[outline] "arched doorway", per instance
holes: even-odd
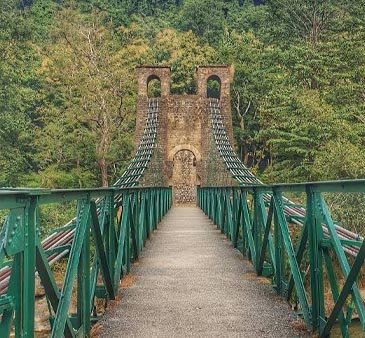
[[[196,165],[196,157],[192,151],[185,149],[177,151],[173,158],[173,167],[172,182],[174,199],[174,203],[179,205],[184,204],[194,204],[196,201],[197,170]]]
[[[154,98],[161,97],[161,81],[159,77],[155,75],[152,75],[148,77],[147,82],[147,94],[149,98]]]
[[[221,93],[221,82],[220,78],[216,75],[211,75],[207,80],[207,97],[209,98],[213,98],[220,99]]]

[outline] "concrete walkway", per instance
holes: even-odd
[[[164,219],[143,252],[142,256],[132,270],[132,275],[135,279],[131,286],[122,291],[122,299],[118,306],[107,313],[101,322],[102,330],[100,337],[246,337],[295,337],[300,335],[293,327],[293,321],[297,318],[285,301],[278,297],[266,280],[257,278],[250,263],[242,258],[238,251],[234,250],[228,240],[221,234],[199,208],[173,208]]]

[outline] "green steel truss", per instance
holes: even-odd
[[[0,337],[8,337],[13,329],[16,337],[34,337],[35,289],[35,272],[40,277],[49,305],[52,328],[51,337],[89,337],[91,324],[96,319],[96,309],[97,299],[111,300],[116,298],[119,284],[123,276],[129,272],[131,262],[137,258],[146,240],[171,206],[172,196],[170,188],[108,188],[104,189],[78,190],[0,190],[0,210],[9,211],[9,215],[0,232],[0,264],[3,268],[0,273],[2,283],[0,299]],[[69,201],[77,201],[77,209],[74,221],[70,222],[68,232],[63,227],[56,237],[52,237],[52,243],[40,243],[40,231],[41,227],[38,210],[41,205],[63,203]],[[60,290],[51,269],[52,260],[65,251],[67,255],[67,264],[64,280]],[[51,246],[65,236],[72,237],[71,242],[66,245]],[[73,297],[77,300],[77,313],[70,313],[70,304]]]
[[[324,192],[339,192],[343,193],[358,192],[365,193],[365,179],[356,181],[342,181],[285,185],[254,185],[242,187],[208,187],[198,188],[198,205],[218,227],[232,242],[234,247],[251,260],[257,274],[271,277],[276,292],[288,300],[295,300],[308,328],[319,332],[321,337],[328,337],[335,322],[339,322],[343,337],[349,337],[348,329],[354,314],[358,317],[365,331],[365,309],[356,280],[360,277],[360,269],[364,266],[365,252],[365,241],[361,238],[345,241],[339,235],[323,195]],[[292,218],[285,214],[285,201],[282,194],[288,191],[306,193],[306,212],[298,239],[293,237]],[[328,282],[334,305],[329,314],[325,312],[325,294],[324,285]],[[346,254],[344,246],[348,241],[358,249],[355,257]],[[271,197],[269,202],[265,197],[268,193]]]
[[[350,292],[364,330],[364,307],[357,286],[352,286],[364,260],[364,239],[360,236],[336,224],[331,218],[324,200],[320,193],[324,191],[344,191],[344,183],[349,192],[356,191],[365,192],[363,181],[322,183],[320,188],[315,185],[289,185],[276,188],[266,186],[247,169],[233,149],[225,129],[223,118],[220,111],[220,102],[216,99],[209,99],[208,103],[214,140],[219,153],[227,169],[243,188],[208,188],[210,193],[203,188],[199,189],[200,203],[202,208],[221,228],[232,240],[236,248],[238,244],[238,233],[241,237],[242,252],[252,260],[258,274],[268,271],[273,275],[276,290],[290,300],[294,289],[306,324],[314,330],[318,330],[323,337],[328,335],[336,319],[340,320],[341,332],[344,337],[348,337],[348,326],[352,317],[351,306],[345,314],[342,308]],[[307,244],[312,247],[308,251],[311,258],[311,272],[318,271],[311,274],[311,288],[312,306],[309,305],[303,279],[299,268]],[[325,263],[333,297],[336,304],[329,318],[325,318],[323,295],[323,270],[318,268],[323,259]],[[302,191],[304,187],[317,189],[316,193],[309,198],[306,207],[298,205],[282,195],[282,191]],[[340,295],[329,253],[332,242],[336,243],[333,247],[344,276],[347,281]],[[288,233],[288,222],[301,226],[302,237],[295,251]],[[289,264],[291,274],[287,281],[283,277],[286,260]],[[249,210],[246,197],[250,193],[253,197],[253,210]],[[350,255],[355,261],[351,276],[347,259]],[[317,238],[313,238],[308,233],[316,223]],[[322,240],[328,246],[322,248],[319,244]],[[312,219],[308,220],[314,209],[316,213]],[[274,234],[271,230],[271,223],[274,223]],[[209,203],[204,205],[204,197]],[[285,253],[289,259],[284,259]],[[226,203],[223,207],[220,203]]]

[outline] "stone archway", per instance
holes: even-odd
[[[179,145],[174,147],[168,154],[168,161],[173,161],[174,157],[179,151],[184,150],[188,150],[192,152],[198,162],[201,161],[202,158],[200,153],[197,148],[189,144],[181,144]]]
[[[197,170],[197,162],[195,154],[191,150],[183,149],[176,152],[173,158],[173,170],[171,182],[173,187],[174,203],[179,205],[186,204],[191,204],[196,203]]]

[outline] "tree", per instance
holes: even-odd
[[[271,18],[272,30],[279,34],[284,45],[293,39],[306,39],[311,45],[316,46],[324,34],[331,29],[334,23],[339,19],[340,15],[339,1],[327,0],[322,1],[312,0],[269,0],[266,2]],[[270,36],[275,39],[275,34]]]
[[[28,20],[18,8],[14,0],[0,3],[0,168],[0,186],[11,186],[22,185],[22,178],[28,172],[34,168],[32,141],[32,124],[35,117],[35,110],[38,103],[37,91],[40,85],[35,71],[38,61],[35,50],[30,40],[32,31]]]
[[[195,35],[191,32],[178,32],[172,29],[166,29],[157,34],[154,43],[151,47],[153,54],[153,63],[158,64],[169,64],[172,68],[172,85],[171,89],[174,94],[192,94],[196,92],[195,73],[195,69],[197,65],[213,63],[215,59],[215,50],[206,44],[201,44]]]
[[[262,103],[262,99],[270,86],[270,68],[265,66],[263,61],[271,55],[271,50],[265,47],[262,41],[255,36],[252,32],[242,33],[233,30],[228,36],[224,38],[219,46],[219,62],[233,64],[235,71],[235,75],[231,93],[231,103],[233,115],[233,119],[234,131],[239,153],[242,160],[245,164],[252,167],[257,166],[262,166],[265,160],[265,156],[262,150],[262,145],[255,139],[259,129],[260,110]]]
[[[44,157],[43,166],[66,163],[70,166],[78,167],[87,159],[93,158],[99,170],[100,183],[103,187],[108,185],[110,171],[118,161],[128,158],[131,150],[131,137],[125,137],[126,132],[129,136],[133,127],[135,89],[134,84],[133,67],[138,61],[137,54],[141,52],[135,49],[134,54],[127,55],[132,50],[119,45],[117,37],[113,34],[111,29],[102,24],[103,18],[99,13],[95,12],[88,16],[80,14],[71,8],[65,8],[57,16],[57,26],[53,33],[53,42],[48,49],[48,54],[43,63],[44,71],[49,85],[54,89],[49,99],[49,106],[42,111],[42,120],[45,125],[41,131],[41,136],[38,141],[38,145],[42,152],[48,152],[54,134],[58,135],[62,141],[48,157]],[[146,50],[142,49],[143,55]]]
[[[178,28],[186,31],[190,30],[204,42],[214,44],[218,42],[223,32],[223,21],[224,19],[222,7],[222,1],[212,0],[186,0],[183,4],[178,24]]]

